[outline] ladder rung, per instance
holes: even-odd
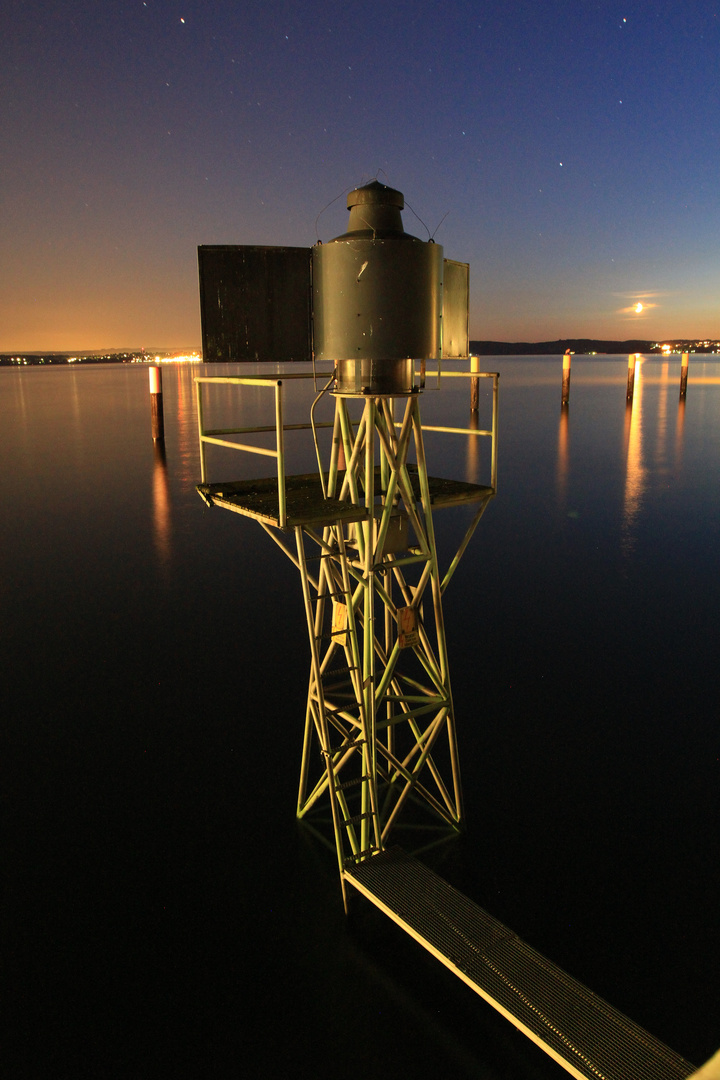
[[[352,741],[336,746],[332,747],[330,751],[320,750],[324,757],[331,757],[339,753],[344,752],[349,749],[357,748],[365,744],[366,739],[360,739]]]
[[[371,812],[364,812],[345,819],[344,825],[348,826],[356,824],[364,820],[372,819],[375,815]]]
[[[376,846],[372,846],[348,857],[344,861],[345,865],[350,865],[360,861],[365,857],[380,852],[380,848]]]
[[[356,786],[370,779],[369,776],[363,775],[361,777],[346,781],[335,785],[335,790],[338,791],[347,789],[351,787]]]

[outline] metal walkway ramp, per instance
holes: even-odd
[[[343,877],[575,1077],[608,1080],[682,1080],[695,1071],[695,1067],[522,941],[518,936],[423,865],[397,847],[344,870]]]

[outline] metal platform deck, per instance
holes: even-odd
[[[452,480],[429,476],[428,481],[431,506],[439,509],[449,506],[475,502],[488,498],[494,494],[494,489],[489,486],[474,484],[466,481]],[[416,466],[409,464],[407,468],[410,481],[413,487],[413,492],[417,500],[420,501],[420,483]]]
[[[289,476],[285,478],[287,517],[287,528],[363,520],[367,515],[366,510],[348,501],[324,498],[320,479],[317,473]],[[197,490],[208,504],[216,505],[275,526],[279,524],[278,482],[276,477],[259,479],[197,485]],[[494,493],[492,488],[467,482],[428,477],[431,504],[438,508],[488,499]],[[420,500],[420,487],[416,469],[409,465],[408,472],[415,497]],[[339,472],[340,487],[344,474]]]
[[[522,941],[518,936],[403,850],[395,848],[345,870],[343,877],[575,1077],[608,1080],[683,1080],[693,1072],[695,1067]]]
[[[318,473],[285,477],[285,484],[287,515],[287,528],[333,523],[337,521],[352,522],[364,519],[367,515],[366,509],[348,501],[325,499]],[[279,502],[277,477],[197,485],[197,490],[208,504],[216,505],[275,526],[279,526]]]

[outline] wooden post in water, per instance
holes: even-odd
[[[687,384],[689,365],[689,353],[683,353],[682,356],[681,375],[680,386],[680,400],[685,399],[687,390]]]
[[[164,423],[163,408],[162,385],[162,373],[160,367],[152,365],[149,369],[149,381],[151,401],[152,437],[154,441],[164,440]]]
[[[633,399],[635,378],[638,354],[630,354],[628,361],[628,371],[627,384],[626,401],[631,403]]]
[[[471,378],[471,413],[477,413],[479,409],[479,378]],[[471,372],[480,372],[480,357],[472,355],[471,358]]]
[[[563,368],[562,391],[561,405],[565,406],[569,404],[571,369],[571,354],[570,350],[566,350],[563,359]]]

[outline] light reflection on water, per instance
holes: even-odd
[[[168,567],[171,554],[171,513],[166,454],[164,442],[159,442],[154,448],[155,463],[153,473],[153,517],[155,546],[158,559],[162,567]]]
[[[672,402],[679,384],[679,362],[643,359],[638,365],[633,403],[623,412],[624,362],[574,358],[570,408],[559,409],[557,361],[498,358],[495,365],[501,369],[500,494],[513,487],[530,462],[543,473],[551,463],[546,438],[557,423],[553,481],[558,507],[564,515],[579,515],[576,494],[580,485],[587,486],[582,502],[592,501],[592,488],[596,486],[611,517],[618,498],[622,521],[620,543],[625,556],[636,550],[638,529],[650,488],[683,482],[685,412],[690,408],[706,433],[712,425],[716,439],[718,406],[707,398],[720,383],[716,362],[691,361],[688,404]],[[92,371],[75,368],[59,370],[3,371],[6,405],[12,408],[12,453],[25,444],[29,469],[38,483],[38,462],[66,463],[78,478],[105,465],[104,472],[113,471],[107,449],[117,446],[130,429],[138,439],[132,465],[142,470],[147,467],[137,453],[145,438],[145,369]],[[172,475],[164,474],[159,458],[151,478],[157,555],[166,564],[172,538],[174,505],[181,499],[193,502],[199,467],[193,375],[228,372],[223,366],[163,365],[167,445],[173,444]],[[458,439],[455,445],[427,436],[431,470],[459,469],[467,480],[486,483],[489,452],[485,439]],[[261,389],[212,388],[216,423],[256,423],[259,416],[272,423],[272,396]],[[470,389],[445,382],[441,398],[429,387],[422,404],[425,422],[473,422],[463,405]],[[228,472],[249,475],[258,468],[257,460],[210,450],[210,465],[219,480]],[[312,388],[302,387],[291,421],[305,420]],[[289,451],[298,451],[297,472],[313,466],[313,454],[298,450],[290,436]],[[622,487],[612,488],[618,470],[622,470]],[[522,414],[522,432],[516,441],[514,429]]]
[[[555,464],[555,489],[559,509],[573,517],[578,517],[577,508],[569,504],[578,483],[586,485],[586,497],[591,497],[592,487],[605,491],[605,509],[612,517],[613,493],[606,490],[614,473],[622,483],[614,490],[621,499],[621,528],[619,540],[623,554],[628,557],[637,547],[637,531],[646,508],[652,518],[658,506],[646,507],[649,494],[676,485],[701,482],[713,467],[712,449],[717,443],[720,420],[720,364],[713,361],[691,362],[689,404],[679,398],[679,363],[642,358],[637,365],[633,400],[624,407],[626,368],[622,362],[585,360],[574,358],[573,377],[569,409],[557,408],[557,434]],[[543,361],[544,373],[534,372],[522,380],[525,387],[534,387],[539,408],[556,396],[557,374],[547,370],[558,365]],[[687,464],[695,476],[686,475],[684,435],[688,407],[694,411],[693,462]],[[512,362],[499,357],[498,365],[507,367],[500,384],[512,393],[521,377],[512,370]],[[504,425],[508,422],[508,395],[504,393],[501,429],[501,446],[505,437]],[[541,425],[536,418],[533,428],[535,439],[542,440]],[[500,468],[507,471],[509,461],[503,457]],[[524,361],[514,361],[525,369]]]
[[[319,1069],[317,1049],[336,1030],[339,1054],[347,1032],[385,1016],[388,1032],[348,1076],[407,1069],[407,1042],[417,1042],[416,1066],[451,1055],[461,1075],[555,1076],[557,1069],[521,1051],[502,1026],[476,1038],[475,1010],[372,921],[372,943],[343,929],[332,862],[299,839],[292,820],[308,670],[297,573],[253,523],[204,506],[195,491],[199,470],[193,375],[229,373],[226,366],[164,365],[165,451],[152,447],[147,370],[128,367],[0,369],[0,535],[5,567],[0,583],[9,794],[18,853],[12,869],[21,942],[13,1000],[58,1017],[55,1034],[91,1029],[131,1076],[152,1053],[193,1058],[193,1047],[221,1046],[232,1065],[246,1057],[280,1076],[287,1065],[266,1016],[294,1016],[292,1066]],[[720,364],[692,358],[686,403],[678,402],[680,358],[641,362],[631,409],[625,406],[627,359],[574,358],[569,409],[560,410],[562,359],[483,358],[484,368],[501,371],[498,490],[447,593],[446,614],[469,824],[468,837],[437,868],[533,944],[691,1059],[703,1060],[720,1044],[717,1016],[707,1016],[720,962],[717,926],[718,864],[717,648],[720,424]],[[427,435],[429,471],[487,483],[490,459],[487,440]],[[213,398],[213,424],[272,422],[272,394],[218,389]],[[446,379],[441,395],[428,388],[421,405],[426,424],[469,422],[470,384]],[[258,460],[219,452],[210,459],[213,479],[258,475]],[[449,551],[465,529],[462,510],[438,516],[438,541]],[[288,423],[306,421],[314,390],[306,384],[288,408]],[[291,436],[292,471],[312,470],[315,454]],[[127,1026],[98,1013],[96,1001],[124,999]],[[255,1001],[242,1006],[244,1039],[232,1042],[250,977]],[[159,1000],[166,1010],[152,1031],[141,1026]],[[479,424],[486,427],[490,399],[483,379]],[[415,1040],[395,1038],[410,1023]]]
[[[569,465],[570,437],[569,412],[568,407],[563,407],[560,412],[558,431],[557,481],[557,488],[558,500],[561,507],[565,506],[566,502]]]
[[[633,400],[626,405],[625,445],[626,449],[626,472],[624,494],[622,551],[626,555],[630,554],[634,547],[634,527],[641,509],[645,483],[645,471],[643,467],[642,440],[643,433],[642,428],[643,421],[642,412],[643,382],[640,362],[636,369]]]

